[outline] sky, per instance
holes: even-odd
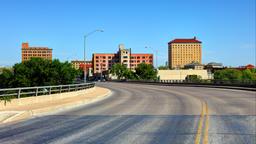
[[[78,60],[83,59],[83,52],[84,44],[83,38],[85,34],[97,29],[104,29],[103,33],[95,33],[87,38],[86,58],[90,59],[93,53],[115,53],[118,49],[118,44],[123,44],[128,48],[132,48],[132,53],[153,53],[153,50],[144,48],[148,46],[158,51],[158,65],[164,65],[168,58],[168,42],[176,38],[193,38],[195,35],[202,43],[202,62],[205,64],[209,62],[220,62],[227,66],[240,66],[248,64],[255,64],[256,33],[255,14],[255,0],[0,0],[0,66],[12,66],[13,64],[21,62],[21,46],[22,42],[29,42],[30,46],[45,46],[53,49],[53,57],[62,61]]]

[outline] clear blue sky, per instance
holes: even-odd
[[[250,63],[255,64],[255,7],[255,0],[0,0],[0,65],[12,65],[21,61],[21,42],[29,42],[31,46],[47,46],[53,48],[53,57],[62,60],[83,59],[83,35],[95,29],[101,28],[106,31],[103,33],[96,33],[88,38],[87,52],[87,57],[91,57],[92,53],[117,52],[118,44],[123,43],[128,48],[132,48],[133,52],[141,53],[152,52],[144,48],[147,45],[159,50],[159,65],[165,63],[168,59],[167,51],[168,51],[167,43],[174,38],[191,38],[195,36],[203,42],[203,63],[207,63],[212,61],[221,62],[225,65],[232,66],[244,65]]]

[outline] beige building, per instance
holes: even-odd
[[[160,78],[160,80],[166,80],[177,81],[181,81],[185,80],[188,75],[197,75],[201,76],[202,79],[209,79],[211,78],[209,74],[208,76],[207,70],[195,70],[189,69],[187,70],[158,70],[158,75]]]
[[[122,44],[120,44],[119,47],[119,53],[120,63],[128,68],[130,68],[130,63],[131,49],[125,49],[125,46]]]
[[[194,39],[175,39],[168,43],[168,49],[169,67],[171,69],[177,69],[182,68],[185,66],[183,65],[189,64],[193,62],[197,62],[202,63],[202,51],[201,44],[202,42],[196,39],[196,37],[192,38]]]
[[[45,59],[52,60],[52,49],[51,49],[47,47],[31,47],[30,48],[29,43],[22,43],[22,47],[21,51],[22,62],[29,60],[32,58],[41,58]]]

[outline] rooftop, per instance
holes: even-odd
[[[21,48],[24,50],[53,50],[51,48],[45,47],[30,47],[26,48]]]
[[[23,42],[22,45],[22,50],[30,49],[31,50],[53,50],[51,48],[45,47],[33,47],[35,46],[31,47],[30,47],[28,42]]]
[[[203,43],[195,38],[197,37],[195,37],[191,39],[175,39],[169,42],[168,44],[175,43]]]
[[[72,60],[71,63],[84,63],[84,61],[82,60]],[[90,61],[86,60],[86,63],[92,63],[92,61]]]

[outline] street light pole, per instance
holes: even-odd
[[[84,36],[84,67],[83,65],[84,71],[84,83],[86,83],[87,72],[86,69],[86,40],[87,36]]]
[[[155,50],[156,56],[156,67],[158,70],[158,50]]]
[[[84,83],[86,83],[87,72],[86,69],[86,40],[89,35],[91,35],[96,32],[104,32],[104,30],[96,29],[98,30],[95,30],[85,35],[84,36]]]

